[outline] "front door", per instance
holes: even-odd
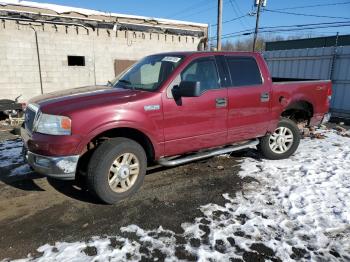
[[[171,156],[181,154],[187,152],[218,146],[226,143],[227,135],[227,115],[228,111],[227,104],[227,88],[221,87],[219,74],[217,64],[214,56],[209,56],[194,59],[186,66],[169,87],[168,92],[164,93],[163,101],[164,123],[165,151],[165,156]],[[189,81],[200,82],[201,90],[201,95],[198,97],[183,97],[177,101],[171,96],[171,88],[176,85],[179,85],[181,81]]]

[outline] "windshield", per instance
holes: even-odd
[[[174,70],[181,62],[183,60],[183,56],[175,55],[154,55],[146,57],[121,74],[115,79],[108,84],[118,88],[125,88],[145,90],[152,91],[157,89],[169,76]]]

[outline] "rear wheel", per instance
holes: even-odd
[[[147,160],[145,152],[141,145],[132,140],[125,138],[115,138],[106,141],[99,146],[93,154],[90,160],[88,170],[88,181],[89,189],[95,193],[101,200],[109,204],[113,204],[134,194],[142,185],[146,172],[147,164]]]
[[[286,118],[282,118],[278,124],[278,126],[273,133],[266,136],[262,138],[258,147],[261,152],[266,158],[274,160],[287,158],[293,154],[297,149],[299,145],[300,141],[300,132],[296,124],[291,120]]]

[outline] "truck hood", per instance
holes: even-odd
[[[35,97],[30,100],[29,103],[34,103],[38,104],[47,102],[55,100],[60,100],[68,98],[72,96],[78,96],[95,93],[99,92],[103,92],[112,89],[112,87],[106,86],[84,86],[86,87],[81,87],[63,90],[58,91],[45,94],[38,96]]]
[[[128,103],[132,97],[135,98],[145,92],[143,91],[126,89],[109,87],[110,86],[85,86],[87,87],[82,87],[55,92],[36,97],[30,100],[29,103],[34,103],[39,105],[42,112],[50,114],[59,114],[68,115],[72,112],[74,112],[88,108],[99,107],[110,104],[117,105]]]

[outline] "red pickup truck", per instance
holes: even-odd
[[[146,57],[121,74],[107,85],[78,88],[49,94],[32,99],[26,108],[24,125],[22,132],[27,161],[34,170],[47,176],[60,179],[76,179],[78,173],[85,174],[90,190],[106,203],[114,203],[129,196],[139,189],[144,179],[147,167],[154,164],[172,166],[249,147],[257,147],[267,159],[283,159],[293,154],[299,145],[300,133],[297,124],[304,121],[309,125],[316,125],[329,120],[328,110],[331,91],[331,81],[290,81],[290,79],[272,79],[262,56],[258,53],[244,52],[173,52],[153,55]]]

